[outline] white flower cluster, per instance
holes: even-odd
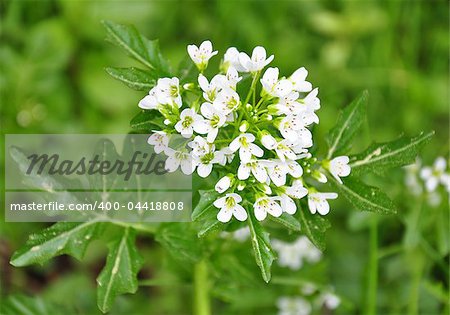
[[[155,146],[155,153],[163,152],[167,155],[166,168],[170,173],[180,168],[183,173],[190,174],[196,171],[200,177],[208,177],[214,169],[221,178],[214,187],[222,195],[213,203],[219,210],[217,219],[222,222],[229,222],[233,216],[240,221],[246,220],[250,210],[260,222],[270,215],[278,218],[283,212],[294,214],[297,209],[294,199],[308,198],[310,212],[325,215],[330,211],[327,199],[336,199],[337,193],[321,193],[307,183],[306,178],[326,183],[328,172],[340,182],[340,178],[350,174],[349,159],[345,156],[337,157],[329,161],[318,162],[307,150],[313,146],[312,132],[307,128],[320,122],[316,112],[320,107],[317,88],[313,89],[312,84],[306,80],[308,72],[303,66],[287,77],[280,77],[278,68],[264,68],[274,59],[273,55],[268,57],[263,47],[256,47],[250,56],[232,47],[227,50],[220,65],[220,72],[209,79],[204,75],[211,57],[217,54],[210,41],[205,41],[198,47],[190,44],[186,50],[200,72],[197,81],[181,84],[178,78],[162,78],[139,103],[139,107],[148,110],[158,110],[162,116],[165,126],[164,130],[154,130],[147,143]],[[178,135],[191,140],[187,146],[177,147],[170,145],[172,135]]]
[[[306,236],[300,236],[295,242],[291,243],[287,243],[276,239],[272,241],[272,245],[273,249],[277,251],[278,257],[277,261],[279,265],[283,267],[287,267],[293,270],[299,270],[303,265],[303,261],[307,261],[309,263],[317,263],[321,258],[322,252],[313,245]]]
[[[408,187],[413,195],[421,195],[424,191],[423,187],[425,188],[426,196],[430,205],[435,206],[439,205],[441,202],[441,197],[437,190],[440,185],[442,185],[446,191],[450,193],[450,174],[447,168],[447,163],[445,157],[438,157],[432,166],[422,166],[421,160],[417,159],[415,163],[405,167],[406,172],[405,181],[406,186]]]

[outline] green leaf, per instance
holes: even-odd
[[[150,72],[139,69],[134,67],[128,68],[118,68],[108,67],[104,69],[114,78],[122,82],[132,89],[139,90],[149,90],[154,87],[158,78],[154,72]]]
[[[202,242],[198,239],[196,230],[194,229],[193,224],[185,223],[167,223],[161,225],[156,234],[156,240],[165,248],[166,248],[175,259],[184,263],[197,263],[202,257]]]
[[[165,127],[163,124],[163,116],[156,110],[142,110],[131,120],[130,125],[132,129],[139,130],[143,130],[147,131],[164,129]]]
[[[364,91],[361,95],[345,108],[341,112],[338,118],[336,125],[332,128],[327,136],[327,141],[329,145],[328,159],[336,155],[344,153],[349,149],[351,141],[359,130],[365,120],[368,97],[368,92]]]
[[[343,178],[343,184],[338,183],[331,175],[330,177],[331,181],[336,189],[351,203],[358,209],[364,211],[370,211],[385,214],[392,214],[396,213],[396,209],[395,205],[391,199],[377,187],[369,186],[351,177]]]
[[[255,257],[256,262],[259,267],[261,271],[262,276],[265,282],[269,282],[271,277],[271,267],[273,262],[275,258],[275,255],[271,246],[269,237],[269,233],[265,232],[265,231],[261,224],[256,219],[252,213],[249,213],[247,221],[250,229],[252,245]]]
[[[280,217],[276,217],[270,216],[270,218],[271,220],[280,224],[291,230],[296,231],[301,231],[301,225],[299,221],[294,217],[293,216],[286,213],[283,213]]]
[[[97,291],[98,306],[102,312],[106,312],[110,309],[117,295],[125,293],[135,293],[138,288],[137,274],[142,265],[142,259],[137,250],[135,243],[135,231],[127,227],[123,232],[123,234],[109,245],[109,251],[105,266],[97,279],[98,286]]]
[[[17,267],[24,266],[37,263],[41,264],[53,257],[64,254],[71,255],[78,259],[82,258],[90,242],[98,236],[103,229],[103,224],[96,221],[91,221],[80,223],[59,222],[44,230],[39,233],[30,235],[28,240],[25,246],[14,253],[11,259],[11,264]]]
[[[298,209],[299,216],[300,222],[302,229],[302,231],[316,247],[322,251],[324,251],[326,247],[326,243],[325,234],[326,230],[331,227],[331,226],[328,220],[318,214],[311,214],[309,210]]]
[[[151,69],[155,70],[159,77],[170,75],[167,63],[164,61],[160,52],[158,40],[150,40],[140,34],[134,26],[130,26],[117,24],[110,21],[102,21],[108,33],[107,39],[111,42],[124,49],[131,57]]]
[[[202,216],[213,206],[213,202],[216,200],[219,195],[219,193],[212,189],[213,190],[201,190],[199,191],[200,197],[199,201],[193,211],[191,216],[193,221],[197,220]]]
[[[426,133],[422,133],[413,138],[403,137],[393,141],[384,143],[375,143],[368,147],[364,152],[350,157],[350,165],[352,170],[352,174],[360,174],[369,171],[382,175],[389,169],[413,163],[420,149],[429,142],[434,134],[434,131]]]

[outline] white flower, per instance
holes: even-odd
[[[188,45],[187,50],[190,57],[196,65],[200,71],[203,71],[207,67],[209,59],[218,53],[217,51],[213,51],[212,44],[209,40],[202,42],[200,46],[198,47],[195,45]]]
[[[217,182],[215,186],[215,190],[219,193],[222,193],[226,191],[231,185],[231,180],[230,176],[224,176]]]
[[[165,132],[161,131],[156,131],[148,138],[147,143],[154,146],[154,152],[158,154],[164,151],[168,148],[169,141],[169,137]]]
[[[303,67],[301,67],[294,72],[289,79],[292,83],[293,87],[293,90],[300,92],[308,92],[312,90],[312,84],[306,80],[307,74],[308,76],[308,71]]]
[[[270,96],[275,97],[282,97],[288,95],[292,90],[292,85],[291,81],[284,79],[278,80],[279,72],[279,68],[268,68],[265,72],[261,80],[260,81],[264,89]]]
[[[207,119],[201,120],[194,126],[195,132],[202,134],[207,134],[207,140],[209,143],[213,143],[217,136],[220,127],[222,127],[226,122],[226,116],[221,112],[215,109],[213,104],[204,102],[200,108],[201,114]]]
[[[243,242],[247,240],[250,236],[250,230],[248,226],[244,226],[246,227],[240,228],[232,232],[230,232],[224,231],[220,233],[220,236],[223,238],[227,238],[230,236],[235,240],[242,243]]]
[[[299,97],[299,93],[297,92],[292,92],[280,98],[279,97],[278,103],[272,106],[277,110],[278,115],[279,114],[292,115],[300,114],[299,113],[304,110],[302,104],[298,102]]]
[[[143,109],[157,109],[158,105],[159,105],[158,101],[156,97],[156,93],[157,91],[155,87],[149,91],[149,93],[143,99],[139,101],[138,106]]]
[[[320,99],[317,97],[318,93],[318,88],[314,88],[303,100],[300,101],[305,105],[307,111],[315,111],[319,109],[320,109]]]
[[[266,59],[266,51],[263,47],[259,46],[258,46],[253,49],[253,50],[251,58],[245,53],[243,52],[239,53],[239,60],[241,65],[245,70],[247,72],[256,72],[261,70],[267,65],[274,59],[273,55]]]
[[[320,260],[322,255],[321,251],[316,248],[309,240],[306,236],[300,236],[296,241],[292,243],[288,243],[274,239],[272,243],[273,248],[277,251],[278,255],[278,265],[283,267],[287,267],[293,270],[299,270],[303,265],[303,261],[307,261],[309,263],[316,263]]]
[[[283,211],[280,205],[275,201],[279,199],[279,197],[273,197],[265,196],[257,199],[253,206],[255,216],[258,221],[262,221],[263,220],[267,217],[267,213],[275,217],[280,217]]]
[[[277,306],[279,310],[278,315],[307,315],[311,314],[312,308],[311,304],[306,300],[300,297],[280,297],[277,301]]]
[[[229,149],[229,147],[225,147],[221,149],[220,148],[220,152],[222,152],[223,156],[223,160],[218,164],[225,165],[227,164],[225,163],[231,163],[234,158],[235,155],[234,152]]]
[[[221,222],[225,223],[230,221],[233,215],[238,221],[245,221],[247,218],[247,213],[243,207],[239,204],[242,200],[242,197],[235,193],[230,193],[218,199],[213,203],[215,207],[221,209],[217,215],[217,219]]]
[[[202,116],[198,115],[193,109],[187,108],[182,111],[180,115],[180,121],[179,121],[175,124],[175,128],[182,136],[186,138],[190,138],[193,134],[194,128],[195,127],[201,123],[203,119]]]
[[[295,142],[298,141],[299,136],[298,134],[300,130],[304,129],[305,126],[300,116],[296,115],[288,115],[281,120],[279,127],[279,129],[281,133],[284,138],[290,140],[291,142]]]
[[[231,151],[235,152],[239,149],[239,156],[242,163],[246,163],[250,161],[252,156],[253,155],[257,157],[263,157],[264,151],[254,143],[255,139],[255,135],[248,133],[243,133],[237,137],[230,143],[229,147]]]
[[[285,163],[288,172],[292,177],[297,178],[301,177],[303,174],[303,170],[299,163],[293,160],[291,161],[285,161],[284,165]]]
[[[332,159],[329,163],[329,164],[328,168],[333,177],[341,184],[343,183],[340,177],[345,177],[349,175],[351,171],[351,167],[348,165],[349,161],[349,157],[347,156],[340,156]]]
[[[216,96],[226,83],[224,82],[228,79],[223,75],[217,75],[212,78],[210,82],[208,82],[208,80],[203,74],[199,74],[198,81],[199,85],[203,92],[203,96],[205,100],[209,102],[213,102],[215,100]]]
[[[340,298],[336,295],[330,292],[325,292],[319,297],[319,301],[328,309],[333,310],[337,308],[340,304],[341,302]]]
[[[424,180],[427,191],[430,192],[435,191],[439,183],[442,183],[447,188],[449,185],[449,180],[450,176],[444,172],[447,164],[445,158],[439,156],[435,161],[432,167],[423,167],[420,173],[420,177]]]
[[[308,205],[311,213],[314,214],[317,212],[322,215],[325,215],[329,213],[330,209],[327,199],[335,199],[339,196],[338,195],[337,193],[328,193],[310,192],[308,195]]]
[[[307,195],[308,194],[308,190],[304,187],[302,181],[300,180],[295,180],[292,185],[293,186],[287,187],[286,188],[286,194],[293,198],[300,199]]]
[[[159,104],[167,104],[171,105],[176,104],[179,109],[182,105],[182,101],[180,93],[179,80],[176,76],[172,78],[162,78],[158,79],[156,89],[155,96]]]
[[[240,77],[236,69],[232,66],[230,66],[227,71],[226,76],[227,81],[228,85],[227,86],[233,89],[236,89],[236,86],[239,81],[241,81],[242,77]]]
[[[192,153],[195,155],[200,156],[205,154],[210,151],[211,144],[206,141],[206,139],[200,136],[196,136],[192,141],[188,143],[188,145],[191,149],[192,147]]]
[[[251,172],[255,178],[260,182],[262,183],[266,182],[267,178],[268,175],[266,170],[260,161],[252,160],[246,163],[241,163],[238,169],[237,175],[239,180],[245,180],[249,178],[250,174]]]
[[[211,147],[210,147],[209,151],[204,154],[199,156],[195,155],[193,157],[194,163],[197,167],[197,172],[200,177],[206,178],[211,172],[213,168],[213,164],[221,162],[223,158],[222,152],[218,151],[215,151],[214,146],[213,146]]]
[[[166,148],[165,152],[168,157],[165,163],[165,169],[169,172],[175,172],[181,165],[181,169],[184,174],[189,175],[193,173],[194,169],[194,165],[191,157],[189,153],[181,151],[177,151],[170,148]]]
[[[291,160],[296,160],[296,156],[295,152],[293,152],[289,146],[290,143],[287,139],[280,141],[275,148],[275,152],[276,152],[280,160],[285,161],[286,159]]]
[[[295,214],[297,207],[293,199],[288,196],[289,195],[283,194],[280,197],[280,202],[283,212],[285,212],[292,215],[293,214]]]
[[[277,142],[275,138],[271,135],[267,133],[264,133],[261,137],[260,142],[261,140],[262,145],[267,149],[271,150],[275,148],[277,144]]]
[[[238,94],[233,89],[229,88],[225,88],[219,92],[216,98],[213,103],[214,107],[215,107],[219,110],[225,114],[228,114],[235,110],[239,106],[240,102],[240,99]]]
[[[275,185],[279,187],[285,185],[286,183],[286,176],[288,172],[288,171],[285,164],[278,160],[272,160],[268,163],[267,164],[267,168],[268,174],[271,180]]]
[[[232,47],[228,48],[224,55],[224,65],[227,70],[230,66],[236,69],[237,71],[242,72],[246,71],[246,69],[240,64],[239,57],[239,52],[235,47]]]

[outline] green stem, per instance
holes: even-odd
[[[370,233],[369,238],[370,238],[368,276],[367,286],[366,290],[367,298],[366,310],[364,313],[368,315],[376,315],[377,286],[378,278],[378,235],[377,218],[373,217],[371,222],[370,229]]]
[[[208,292],[210,288],[209,286],[208,271],[208,267],[206,262],[207,261],[203,260],[194,265],[194,315],[211,315],[211,310],[209,296]]]
[[[420,287],[422,275],[423,265],[422,267],[422,262],[420,259],[415,262],[416,266],[414,266],[414,268],[412,278],[412,282],[408,307],[408,314],[412,315],[416,315],[419,314],[418,310],[420,291]],[[414,255],[415,258],[418,255]]]

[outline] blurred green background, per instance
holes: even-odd
[[[255,45],[262,45],[276,57],[272,65],[279,67],[282,73],[289,74],[302,65],[309,70],[309,81],[318,86],[322,107],[319,113],[321,125],[314,131],[320,151],[324,134],[334,125],[338,111],[366,88],[370,93],[368,128],[360,136],[355,151],[371,140],[386,141],[405,133],[412,136],[423,130],[436,130],[436,136],[423,152],[423,159],[430,164],[437,155],[447,156],[449,129],[449,3],[445,1],[176,1],[12,1],[1,0],[0,5],[1,34],[0,55],[1,128],[4,133],[124,133],[129,131],[129,120],[137,111],[137,103],[145,93],[133,91],[107,75],[105,66],[125,66],[134,64],[123,53],[103,40],[106,33],[99,21],[106,19],[120,23],[133,24],[150,39],[159,38],[162,51],[175,67],[186,56],[186,45],[210,39],[221,55],[229,45],[250,53]],[[1,224],[2,234],[0,246],[2,277],[2,294],[44,292],[47,296],[93,286],[98,266],[96,253],[86,267],[68,259],[55,260],[44,268],[34,267],[15,270],[8,265],[9,255],[25,241],[29,232],[40,229],[40,224]],[[332,216],[333,227],[329,235],[329,282],[354,305],[343,312],[359,313],[358,305],[363,299],[361,289],[367,253],[367,230],[358,227],[359,218],[352,217],[347,204],[343,203]],[[397,313],[409,299],[408,293],[411,276],[401,274],[408,262],[430,257],[411,252],[399,260],[389,261],[381,269],[379,308],[384,315]],[[385,218],[380,241],[391,245],[400,244],[404,230],[401,218]],[[400,172],[396,172],[385,185],[387,192],[399,201],[404,213],[409,212]],[[447,253],[436,272],[431,266],[423,277],[429,277],[431,284],[438,282],[448,289],[448,274],[441,270],[449,263]],[[425,300],[420,305],[425,315],[441,311],[439,298],[425,292]],[[71,276],[54,288],[66,266],[77,269],[80,277]],[[173,309],[183,304],[174,297],[167,294],[163,300],[159,291],[158,305],[172,304]],[[161,254],[156,249],[147,254],[152,257]],[[440,289],[434,288],[432,292],[439,296]],[[442,207],[449,211],[445,199]]]

